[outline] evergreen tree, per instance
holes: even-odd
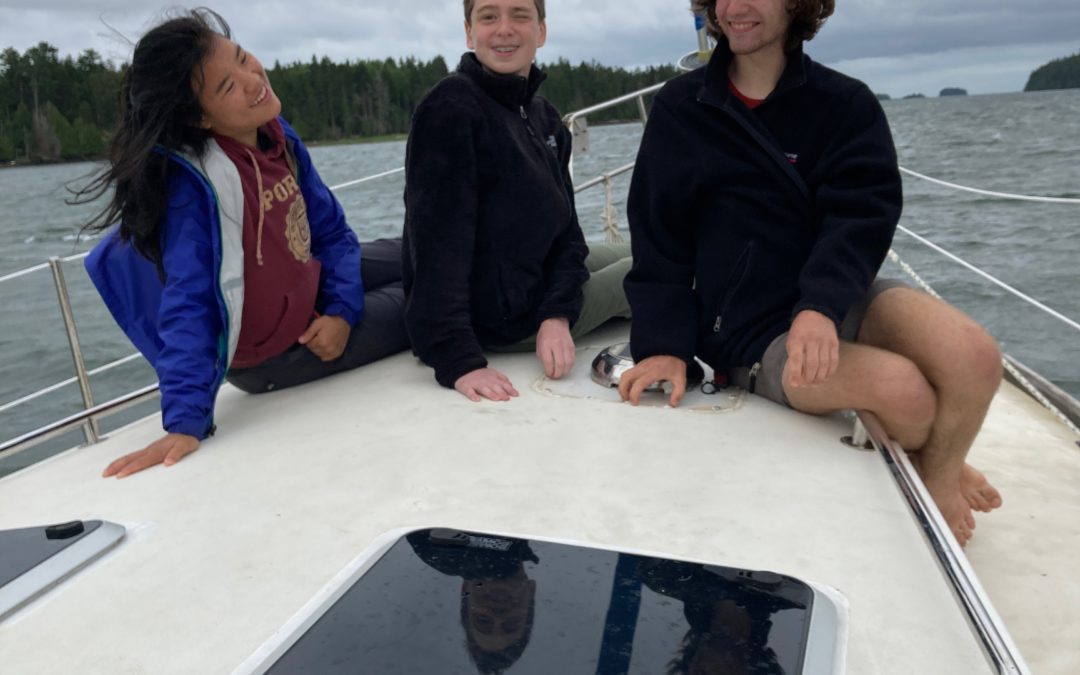
[[[81,118],[76,118],[73,128],[75,144],[69,151],[64,153],[64,158],[93,158],[102,155],[106,148],[105,140],[101,131],[94,125]]]
[[[9,162],[15,159],[14,145],[8,136],[5,129],[0,128],[0,162]]]
[[[1080,88],[1080,52],[1079,54],[1053,60],[1032,72],[1023,91],[1031,91]]]
[[[46,161],[55,161],[62,158],[62,148],[65,141],[69,143],[73,142],[73,134],[70,124],[50,101],[34,113],[33,120],[34,147],[31,156]]]
[[[24,157],[29,157],[31,153],[32,137],[32,116],[26,104],[20,101],[12,115],[10,137],[15,153],[15,158]]]

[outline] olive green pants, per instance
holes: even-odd
[[[591,275],[582,287],[584,298],[583,307],[571,330],[572,337],[577,338],[587,334],[614,317],[630,318],[631,310],[623,288],[623,281],[632,264],[630,243],[613,244],[591,244],[585,263]],[[519,342],[508,345],[485,347],[493,352],[521,352],[534,350],[536,345],[536,334]]]

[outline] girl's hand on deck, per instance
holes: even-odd
[[[122,478],[150,467],[162,463],[166,466],[171,466],[187,455],[197,450],[201,442],[193,436],[177,433],[169,433],[141,450],[126,455],[114,461],[106,468],[101,476]]]
[[[575,345],[569,330],[569,321],[565,318],[549,318],[542,322],[538,331],[536,341],[536,353],[543,366],[546,376],[552,379],[559,379],[568,374],[574,365],[575,357]]]
[[[349,324],[342,317],[325,315],[316,318],[298,340],[300,344],[304,345],[324,362],[335,360],[343,354],[351,331]]]

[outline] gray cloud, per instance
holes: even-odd
[[[824,60],[834,60],[933,53],[976,47],[1006,47],[1073,40],[1080,43],[1080,4],[1072,0],[1031,0],[1027,3],[983,2],[972,0],[892,2],[877,0],[843,3],[834,17],[830,18],[820,36],[813,41],[815,52]]]
[[[897,93],[916,88],[930,93],[944,74],[976,93],[1022,88],[1028,72],[1050,58],[1080,51],[1080,4],[1074,0],[1031,0],[1021,3],[998,0],[840,0],[837,11],[807,50],[822,62],[847,68],[877,89]],[[229,20],[239,40],[266,63],[308,61],[314,55],[335,60],[442,56],[453,64],[464,47],[461,6],[456,0],[257,0],[219,0],[211,4]],[[549,42],[539,55],[541,62],[561,58],[633,67],[669,62],[696,47],[686,0],[548,0]],[[111,33],[102,20],[133,40],[162,16],[162,8],[148,8],[142,0],[95,0],[91,10],[83,0],[0,0],[0,46],[22,50],[46,40],[68,55],[92,47],[116,62],[126,59],[131,47]]]
[[[893,98],[919,92],[932,97],[945,87],[963,87],[971,93],[990,93],[1022,90],[1033,67],[1071,51],[1076,52],[1077,42],[1001,47],[982,47],[954,50],[944,53],[906,55],[903,59],[884,57],[846,60],[831,64],[838,69],[862,80],[877,92],[889,93]]]

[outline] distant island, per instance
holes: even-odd
[[[962,96],[968,96],[967,90],[959,87],[946,87],[940,91],[939,97]],[[902,97],[903,100],[916,99],[923,99],[928,98],[922,93],[911,93]],[[889,101],[893,99],[888,93],[875,93],[876,98],[880,101]]]
[[[1080,52],[1074,55],[1052,60],[1032,72],[1024,88],[1024,92],[1060,89],[1080,88]]]

